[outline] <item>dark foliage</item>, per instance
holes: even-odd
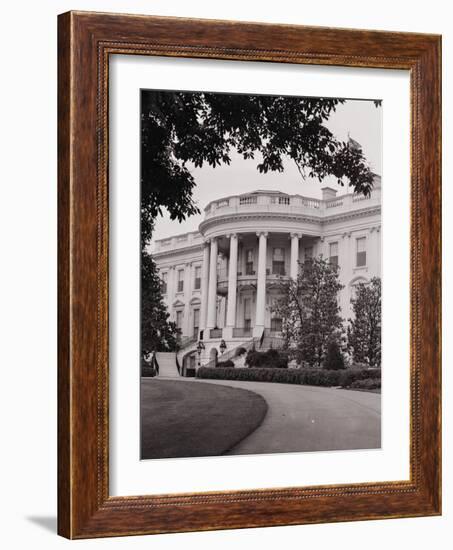
[[[176,347],[177,329],[175,323],[169,321],[169,314],[163,300],[161,289],[161,283],[155,263],[151,255],[143,251],[142,254],[141,277],[141,349],[143,358],[155,351],[175,351]]]
[[[154,377],[157,375],[156,371],[152,365],[143,359],[142,358],[141,367],[141,376],[144,377]]]
[[[337,342],[338,341],[330,341],[327,348],[327,353],[324,361],[324,365],[323,365],[325,369],[334,370],[345,369],[344,359],[343,355]]]
[[[249,367],[276,368],[287,368],[288,364],[288,357],[286,353],[282,353],[275,349],[269,349],[268,351],[262,352],[254,350],[250,350],[247,355],[245,362]]]
[[[368,284],[361,283],[357,285],[356,298],[351,300],[354,316],[350,321],[348,328],[348,346],[353,356],[355,362],[364,363],[372,367],[380,367],[381,363],[381,279],[375,276]]]
[[[298,363],[305,364],[315,367],[320,367],[324,362],[329,342],[342,340],[343,320],[340,315],[340,308],[338,300],[338,294],[343,287],[339,279],[339,267],[320,257],[315,257],[299,263],[299,271],[297,280],[290,279],[280,283],[281,296],[272,307],[272,311],[280,316],[283,320],[283,335],[287,346]]]

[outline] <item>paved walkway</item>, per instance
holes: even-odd
[[[233,455],[284,452],[366,449],[381,448],[381,395],[375,393],[316,387],[262,382],[251,382],[202,379],[201,382],[248,389],[262,396],[268,404],[268,411],[261,425],[228,453]]]

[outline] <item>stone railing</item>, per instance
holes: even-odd
[[[366,205],[380,204],[380,188],[376,188],[369,197],[351,193],[323,200],[299,195],[288,195],[275,193],[261,192],[228,197],[209,203],[205,209],[205,220],[218,216],[229,215],[244,212],[267,212],[272,213],[282,212],[290,214],[308,214],[319,217],[333,214],[338,211],[347,211],[362,208]]]
[[[266,268],[266,285],[273,287],[280,285],[283,281],[287,281],[289,277],[288,269],[286,269],[281,273],[273,273],[271,268]],[[257,281],[257,274],[255,270],[250,274],[243,274],[242,272],[238,272],[237,277],[237,287],[256,287]],[[228,288],[229,280],[228,273],[222,269],[217,271],[217,293],[222,296],[226,296],[228,293]]]
[[[243,213],[251,214],[256,213],[271,213],[308,215],[321,219],[326,216],[330,216],[340,213],[358,210],[368,207],[380,205],[381,197],[381,188],[375,188],[368,197],[352,193],[322,200],[298,195],[290,195],[267,192],[260,192],[228,197],[213,201],[206,206],[204,220],[219,216],[228,216]],[[155,241],[154,253],[165,252],[170,250],[203,244],[203,236],[198,232],[191,232]]]

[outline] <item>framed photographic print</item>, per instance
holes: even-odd
[[[418,516],[440,514],[440,182],[440,37],[431,35],[77,12],[59,16],[59,534],[78,538]]]

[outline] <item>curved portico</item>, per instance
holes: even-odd
[[[322,218],[321,209],[324,202],[299,196],[292,196],[279,192],[258,191],[253,193],[228,197],[209,203],[205,209],[205,217],[198,229],[204,240],[210,264],[208,290],[202,297],[202,303],[206,303],[206,316],[201,318],[201,328],[206,329],[209,334],[219,326],[216,312],[219,306],[216,295],[226,300],[222,336],[229,339],[249,336],[260,337],[266,328],[278,333],[279,321],[275,321],[271,328],[271,312],[269,306],[269,289],[278,287],[278,282],[289,277],[296,278],[301,257],[301,246],[302,238],[312,252],[316,240],[320,238]],[[220,264],[214,273],[214,264]]]

